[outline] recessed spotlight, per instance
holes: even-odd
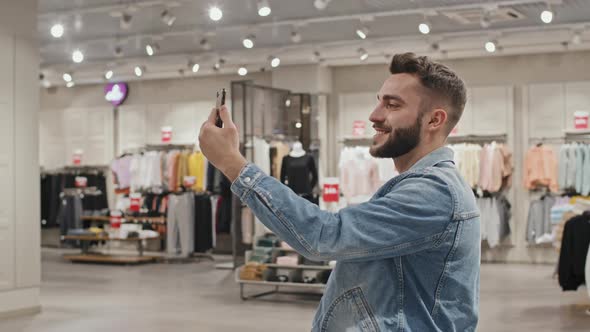
[[[72,81],[68,82],[67,82],[66,86],[69,88],[71,88],[75,86],[75,83]]]
[[[363,48],[359,48],[357,51],[358,54],[361,61],[364,61],[368,59],[369,55],[367,51]]]
[[[368,37],[369,31],[367,27],[365,26],[363,26],[356,29],[356,33],[359,38],[364,40],[365,39]]]
[[[126,30],[130,28],[131,26],[133,16],[130,14],[126,12],[123,12],[120,19],[120,28]]]
[[[197,73],[199,71],[200,67],[201,66],[197,63],[189,62],[189,67],[193,73]]]
[[[152,45],[151,44],[147,44],[145,47],[146,53],[148,56],[153,56],[154,54],[154,49]]]
[[[430,32],[430,27],[428,23],[424,22],[418,25],[420,26],[418,27],[419,31],[423,34],[429,34]]]
[[[485,43],[485,47],[486,51],[490,53],[494,53],[496,51],[497,47],[497,43],[494,41],[489,41]]]
[[[73,78],[72,79],[72,75],[69,73],[64,73],[62,77],[65,82],[71,82]]]
[[[72,54],[72,59],[75,63],[79,63],[83,62],[84,58],[84,54],[78,49],[76,49]]]
[[[223,13],[222,11],[219,7],[215,6],[214,6],[209,9],[209,15],[210,19],[214,21],[218,21],[222,19],[223,15]]]
[[[321,11],[322,10],[326,9],[328,5],[331,0],[314,0],[313,4],[316,9]]]
[[[271,14],[271,10],[268,0],[259,0],[257,4],[258,10],[258,15],[264,17],[265,17]]]
[[[207,38],[202,38],[199,42],[200,47],[204,50],[207,51],[211,50],[211,44],[209,42]]]
[[[105,78],[108,80],[109,80],[113,77],[113,73],[114,74],[112,70],[108,70],[105,74]]]
[[[543,11],[540,15],[541,20],[545,23],[548,24],[552,22],[554,17],[554,13],[548,8],[548,9]]]
[[[165,9],[160,15],[162,22],[169,26],[172,26],[176,20],[176,16],[171,13],[170,12],[168,9]]]
[[[576,31],[572,36],[572,37],[571,41],[573,45],[574,44],[578,45],[582,43],[581,33],[578,31]]]
[[[143,75],[144,71],[144,70],[141,66],[137,66],[134,68],[134,72],[137,77],[141,77]]]
[[[250,49],[254,47],[254,42],[255,36],[253,35],[249,35],[243,39],[242,42],[243,46],[246,48]]]
[[[61,38],[63,35],[65,30],[63,25],[58,23],[52,26],[50,30],[51,35],[55,38]]]
[[[300,122],[296,122],[295,125],[296,128],[298,129],[302,128],[302,123]]]
[[[292,42],[295,43],[300,43],[302,39],[302,37],[300,33],[296,30],[293,30],[291,33],[291,37],[290,37]]]
[[[281,61],[280,58],[272,56],[271,55],[270,60],[271,67],[275,68],[279,66]]]
[[[247,68],[243,67],[241,67],[238,69],[238,73],[240,76],[244,76],[247,75],[248,71]]]

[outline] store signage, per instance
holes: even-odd
[[[138,212],[140,211],[141,201],[141,194],[139,193],[131,193],[130,196],[130,210],[133,212]]]
[[[574,128],[580,130],[589,128],[589,119],[590,113],[587,111],[578,111],[574,112]]]
[[[72,156],[72,163],[75,165],[81,165],[82,161],[83,154],[83,150],[75,150]]]
[[[116,229],[120,228],[122,221],[122,215],[121,211],[116,210],[112,210],[110,214],[110,225],[111,227]]]
[[[87,186],[87,177],[80,176],[76,176],[78,177],[75,177],[75,187],[80,188],[86,188]]]
[[[105,86],[104,92],[105,90],[105,99],[109,102],[116,107],[120,105],[124,102],[128,95],[128,85],[125,83],[110,83]]]
[[[365,135],[366,129],[366,123],[365,121],[355,120],[353,123],[353,134],[351,134],[355,137],[360,137]]]
[[[169,126],[165,126],[161,128],[161,142],[163,143],[167,143],[171,142],[172,138],[172,127]]]
[[[185,188],[189,188],[194,186],[196,182],[196,177],[194,176],[184,176],[183,180],[183,184]]]
[[[322,192],[322,197],[323,201],[327,203],[331,203],[338,202],[340,194],[339,189],[339,182],[338,178],[325,178],[324,181]]]

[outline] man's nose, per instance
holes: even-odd
[[[380,123],[384,121],[385,119],[381,108],[378,104],[372,112],[369,117],[369,120],[374,123]]]

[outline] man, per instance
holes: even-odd
[[[322,211],[245,160],[238,151],[239,136],[227,110],[222,107],[220,114],[225,124],[223,129],[215,127],[215,109],[201,130],[200,143],[205,156],[233,182],[232,191],[247,205],[264,224],[300,253],[310,259],[338,261],[329,281],[313,323],[312,331],[475,331],[478,318],[480,244],[479,215],[472,190],[460,176],[453,163],[453,152],[444,146],[448,135],[460,119],[467,98],[463,81],[447,67],[411,53],[394,55],[390,68],[391,75],[383,84],[377,96],[377,105],[369,118],[377,132],[370,150],[374,157],[393,158],[400,174],[381,187],[369,202],[343,209],[337,213]]]

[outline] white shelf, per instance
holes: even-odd
[[[259,281],[251,280],[245,280],[237,279],[236,281],[241,284],[259,285],[266,286],[284,286],[301,288],[316,289],[324,289],[326,286],[326,284],[317,283],[313,284],[304,283],[282,282]]]
[[[313,270],[332,270],[332,267],[325,265],[327,266],[317,265],[291,265],[271,264],[265,264],[267,267],[272,268],[292,269]]]

